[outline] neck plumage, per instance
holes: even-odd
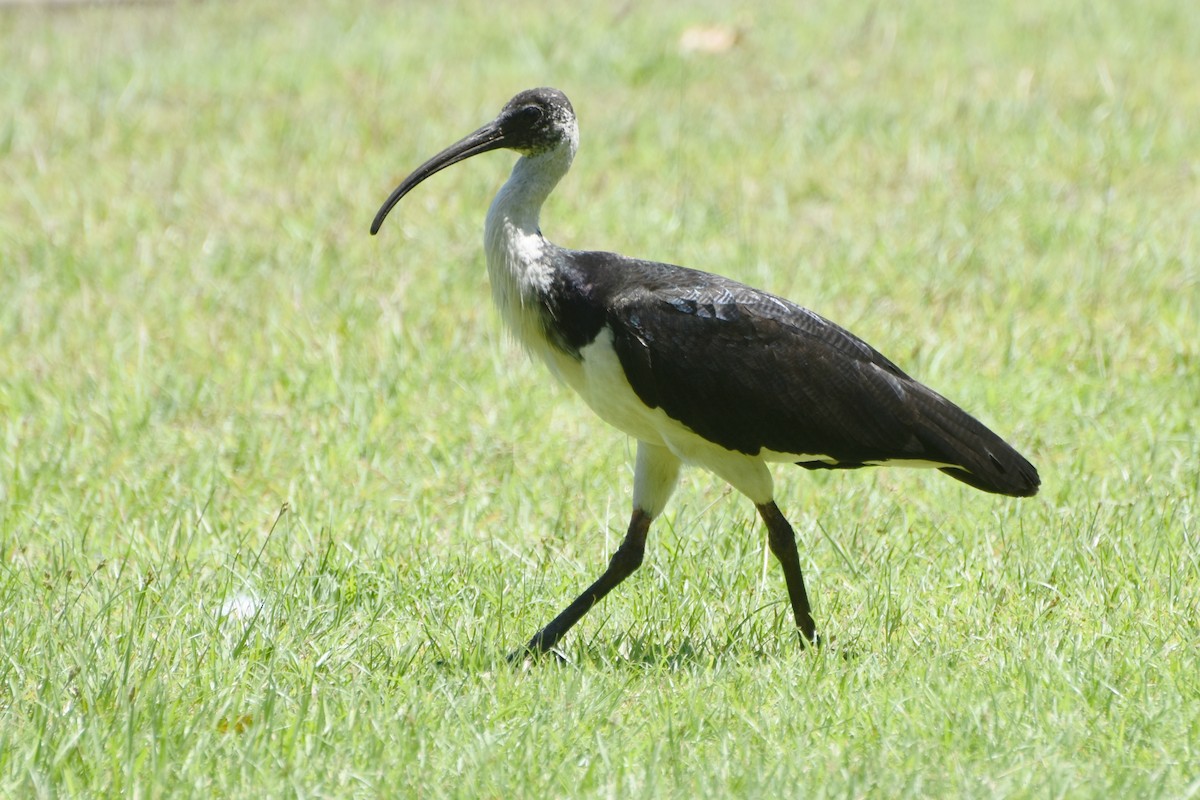
[[[543,203],[569,168],[575,152],[574,142],[568,141],[553,149],[534,156],[523,156],[517,162],[510,177],[493,200],[486,219],[485,232],[485,249],[490,282],[494,300],[504,319],[518,340],[527,347],[533,347],[542,333],[540,306],[553,278],[556,246],[544,239],[539,228],[539,215]]]

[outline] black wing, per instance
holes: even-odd
[[[658,407],[699,435],[726,448],[756,456],[761,449],[814,456],[798,463],[809,468],[844,468],[891,460],[927,461],[947,465],[942,471],[984,491],[1023,496],[1035,494],[1039,481],[1036,469],[998,436],[943,397],[914,380],[876,350],[836,324],[785,300],[722,277],[665,264],[633,260],[607,253],[573,253],[592,298],[601,300],[619,359],[633,389],[646,405]]]

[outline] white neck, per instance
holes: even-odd
[[[539,293],[547,291],[552,275],[554,246],[542,237],[539,227],[539,214],[544,201],[570,167],[578,141],[573,135],[551,150],[532,156],[523,156],[517,162],[510,177],[492,202],[485,223],[485,252],[494,301],[518,340],[529,347],[540,333],[535,309],[531,308]]]

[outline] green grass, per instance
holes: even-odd
[[[727,4],[496,5],[470,1],[420,4],[204,3],[0,10],[0,796],[763,796],[1194,797],[1200,790],[1200,81],[1200,6],[1189,2],[913,3],[900,8],[780,2],[729,12]],[[565,89],[582,119],[581,155],[542,217],[551,239],[705,268],[784,294],[854,329],[910,371],[995,426],[1041,468],[1043,493],[1025,502],[985,496],[933,472],[776,473],[780,505],[796,525],[819,626],[836,646],[806,654],[791,631],[783,582],[750,503],[692,471],[651,536],[646,566],[564,640],[572,665],[510,670],[502,659],[600,572],[627,522],[632,448],[507,342],[490,302],[480,249],[483,214],[513,159],[497,153],[438,175],[404,201],[375,240],[366,227],[397,179],[427,156],[490,118],[516,90],[545,83]],[[734,24],[740,43],[724,54],[680,54],[676,42],[690,24]],[[221,614],[239,597],[252,617]]]

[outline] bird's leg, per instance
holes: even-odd
[[[676,485],[681,461],[666,447],[639,440],[634,473],[633,510],[626,535],[603,574],[552,621],[538,632],[523,649],[509,656],[510,662],[529,654],[543,654],[552,649],[562,637],[598,602],[640,566],[643,560],[647,535],[651,523],[663,510]]]
[[[819,644],[809,602],[802,575],[794,531],[773,500],[757,506],[758,510],[768,529],[768,541],[771,550],[782,566],[796,624],[805,645],[815,645]]]
[[[640,566],[643,560],[646,540],[652,517],[647,512],[634,508],[626,537],[613,555],[605,572],[553,620],[532,637],[523,650],[509,656],[510,661],[523,656],[527,653],[537,655],[546,653],[598,602]]]

